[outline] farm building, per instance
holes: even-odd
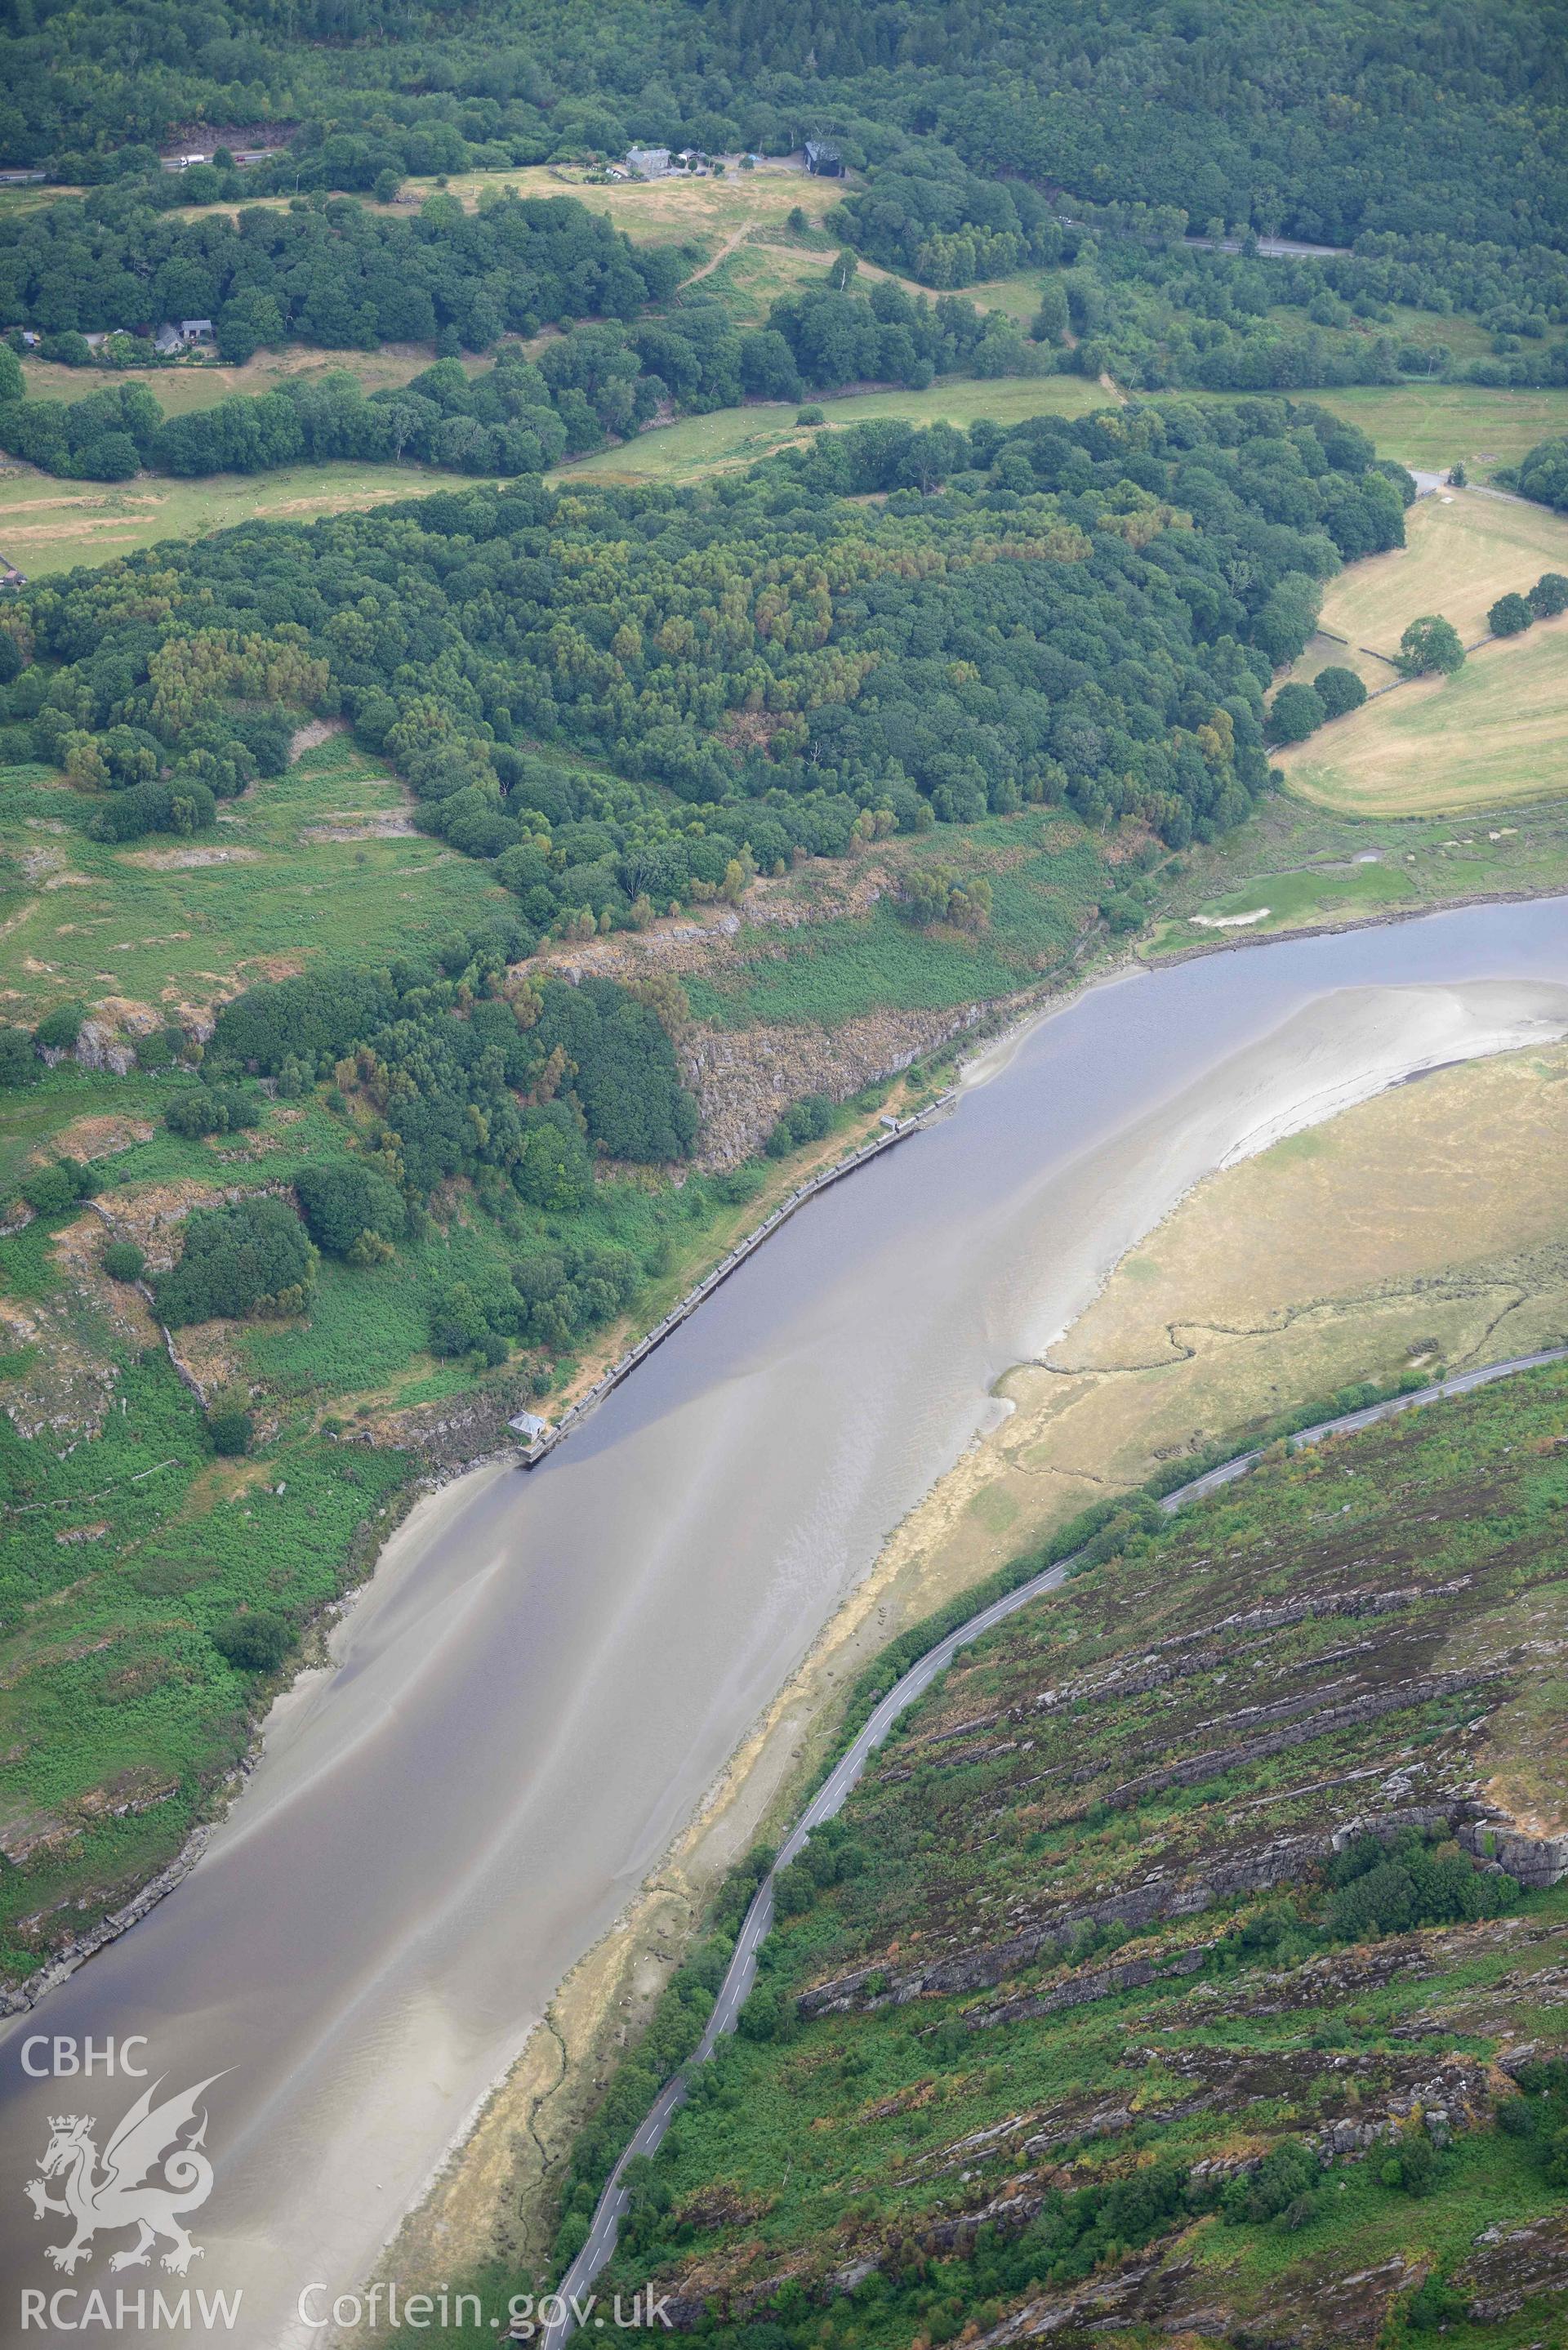
[[[807,140],[805,150],[807,172],[819,176],[836,177],[843,176],[845,168],[840,151],[836,146],[826,140]]]
[[[628,168],[645,178],[656,178],[668,174],[671,166],[671,154],[670,149],[663,147],[631,148],[626,159]]]

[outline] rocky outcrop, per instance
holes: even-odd
[[[1459,2054],[1429,2074],[1422,2074],[1388,2097],[1382,2112],[1342,2116],[1323,2124],[1314,2142],[1324,2164],[1361,2159],[1373,2146],[1413,2129],[1423,2131],[1436,2148],[1447,2147],[1457,2136],[1490,2118],[1497,2102],[1483,2062]]]
[[[1210,1625],[1172,1637],[1158,1644],[1160,1649],[1175,1649],[1220,1634],[1279,1628],[1333,1617],[1383,1616],[1427,1604],[1435,1599],[1455,1596],[1469,1588],[1472,1577],[1461,1575],[1442,1583],[1383,1589],[1373,1587],[1323,1591],[1299,1600],[1237,1611]]]
[[[1553,1887],[1568,1874],[1568,1835],[1546,1835],[1527,1834],[1499,1815],[1460,1826],[1457,1840],[1479,1858],[1493,1862],[1527,1889],[1539,1890]]]
[[[1082,1905],[1026,1927],[1005,1940],[905,1970],[866,1966],[810,1989],[796,2002],[803,2019],[904,2003],[921,1996],[944,1997],[990,1988],[1064,1950],[1085,1926],[1140,1929],[1162,1919],[1194,1916],[1223,1900],[1293,1883],[1363,1834],[1392,1837],[1405,1827],[1448,1830],[1471,1852],[1490,1860],[1529,1890],[1557,1882],[1568,1870],[1568,1839],[1527,1836],[1494,1809],[1470,1798],[1452,1797],[1444,1802],[1355,1819],[1324,1834],[1283,1837],[1179,1877],[1160,1871],[1096,1903]],[[1209,1944],[1159,1957],[1139,1958],[1076,1973],[1064,1981],[964,2016],[971,2030],[1044,2015],[1160,1980],[1200,1971]]]
[[[918,1057],[995,1014],[1002,1006],[977,1003],[943,1011],[877,1011],[829,1028],[816,1023],[754,1024],[735,1030],[697,1024],[681,1030],[676,1043],[684,1080],[699,1100],[701,1118],[701,1163],[719,1170],[733,1166],[760,1150],[786,1107],[807,1094],[821,1093],[835,1100],[847,1099],[866,1086],[907,1069]]]
[[[514,1379],[381,1416],[370,1432],[379,1443],[412,1451],[438,1475],[470,1468],[488,1454],[514,1449],[508,1435],[507,1421],[520,1408],[532,1408],[528,1395]]]
[[[1266,1736],[1220,1749],[1210,1749],[1161,1766],[1112,1789],[1103,1799],[1114,1808],[1126,1808],[1147,1796],[1174,1788],[1195,1785],[1289,1750],[1303,1743],[1477,1688],[1496,1678],[1492,1673],[1449,1673],[1397,1684],[1336,1706],[1320,1710]]]
[[[909,2002],[919,1996],[949,1996],[994,1986],[1036,1960],[1064,1949],[1083,1926],[1143,1927],[1159,1918],[1196,1915],[1222,1899],[1296,1881],[1328,1850],[1328,1838],[1310,1835],[1277,1838],[1263,1846],[1185,1877],[1158,1873],[1095,1902],[1076,1905],[1001,1942],[907,1970],[889,1971],[885,1966],[863,1968],[806,1991],[797,2003],[803,2018]]]
[[[1568,1835],[1526,1832],[1497,1807],[1476,1800],[1452,1800],[1445,1803],[1403,1806],[1394,1811],[1356,1817],[1334,1832],[1334,1850],[1342,1850],[1357,1837],[1370,1834],[1387,1843],[1405,1829],[1447,1828],[1473,1856],[1503,1871],[1527,1890],[1546,1890],[1568,1876]]]
[[[1494,2324],[1521,2309],[1526,2302],[1568,2293],[1568,2212],[1561,2212],[1526,2226],[1492,2225],[1479,2238],[1477,2253],[1450,2279],[1454,2288],[1468,2298],[1468,2314],[1472,2324]]]
[[[1005,2345],[1044,2340],[1066,2332],[1120,2331],[1132,2324],[1158,2324],[1171,2309],[1191,2274],[1191,2262],[1174,2263],[1143,2256],[1076,2291],[1035,2297],[973,2342],[972,2350],[1005,2350]]]
[[[1178,1978],[1202,1970],[1211,1945],[1201,1943],[1158,1960],[1141,1959],[1083,1971],[1045,1991],[1004,2002],[985,2010],[971,2011],[962,2020],[971,2030],[979,2030],[1065,2010],[1168,1978]]]
[[[126,1039],[114,1026],[99,1019],[90,1018],[83,1022],[72,1055],[80,1067],[89,1070],[106,1070],[119,1076],[128,1074],[135,1067],[136,1057],[134,1043]],[[67,1057],[62,1051],[57,1057]]]

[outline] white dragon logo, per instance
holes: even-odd
[[[110,2257],[111,2272],[147,2265],[156,2242],[166,2238],[173,2248],[162,2256],[162,2268],[182,2275],[202,2248],[193,2243],[178,2215],[196,2210],[207,2199],[213,2183],[213,2165],[202,2148],[207,2126],[204,2110],[190,2140],[179,2144],[180,2135],[197,2116],[203,2093],[219,2074],[152,2106],[161,2082],[153,2082],[122,2117],[105,2147],[101,2175],[91,2116],[51,2116],[51,2137],[40,2162],[41,2176],[27,2182],[24,2190],[38,2219],[56,2212],[75,2220],[75,2234],[67,2243],[47,2246],[45,2253],[57,2268],[72,2274],[79,2262],[90,2258],[94,2235],[134,2226],[139,2230],[136,2243]],[[45,2181],[63,2178],[64,2199],[49,2197]]]

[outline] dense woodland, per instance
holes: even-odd
[[[775,13],[740,1],[545,9],[528,0],[462,6],[238,5],[193,20],[161,0],[130,10],[17,3],[0,151],[87,185],[87,196],[0,220],[0,322],[45,332],[65,358],[78,334],[211,317],[227,358],[290,339],[345,349],[400,338],[472,351],[572,317],[629,319],[668,304],[681,269],[674,254],[639,251],[570,201],[486,196],[477,215],[438,191],[411,220],[368,211],[336,190],[392,193],[406,174],[607,158],[637,140],[787,153],[811,130],[836,138],[854,174],[830,220],[854,248],[940,294],[1033,265],[1050,269],[1032,354],[1015,332],[909,319],[881,348],[861,309],[768,322],[791,346],[792,370],[773,344],[715,384],[667,386],[675,407],[867,380],[909,383],[956,365],[995,375],[1056,366],[1141,387],[1268,390],[1449,376],[1501,386],[1568,382],[1568,203],[1558,160],[1567,125],[1562,10],[1496,0],[1461,19],[1432,5],[1243,8],[1237,0],[1153,9],[1121,0],[1089,22],[1060,0],[1020,0],[985,16],[868,0]],[[140,463],[255,464],[296,434],[280,411],[175,454],[134,433]],[[230,151],[182,176],[160,172],[156,143],[199,127],[277,151],[238,171]],[[1484,354],[1400,334],[1399,305],[1477,319],[1492,338]],[[77,468],[40,420],[8,416],[9,447],[58,472]],[[336,434],[332,453],[381,455],[386,421],[366,415]],[[1350,250],[1258,262],[1254,240],[1280,234]],[[238,213],[177,217],[181,205],[222,201]],[[636,430],[654,411],[644,402],[605,431]],[[1183,231],[1242,248],[1209,252],[1180,242]],[[281,192],[287,208],[265,211],[244,198]],[[532,471],[502,452],[487,471]]]
[[[1501,477],[1520,494],[1561,512],[1568,512],[1568,438],[1556,437],[1536,444],[1521,462],[1520,465]]]
[[[413,786],[426,827],[495,866],[535,930],[620,924],[869,835],[1064,799],[1093,822],[1135,813],[1175,846],[1237,823],[1268,779],[1261,733],[1263,688],[1313,631],[1322,582],[1344,561],[1402,543],[1408,476],[1376,463],[1366,437],[1319,410],[1261,401],[1135,409],[1016,428],[860,426],[697,491],[483,489],[303,526],[260,525],[38,585],[3,615],[12,665],[31,653],[0,700],[0,751],[61,763],[109,823],[127,793],[172,791],[189,829],[275,753],[280,703],[347,716]]]
[[[420,172],[623,150],[634,139],[785,152],[811,128],[838,130],[850,161],[877,163],[909,137],[934,134],[975,171],[1064,189],[1090,201],[1131,200],[1182,209],[1189,218],[1347,244],[1365,228],[1558,245],[1568,220],[1559,159],[1567,30],[1560,6],[1489,0],[1461,14],[1423,0],[1375,8],[1331,0],[1303,10],[1217,0],[1155,7],[1117,0],[1089,16],[1064,0],[1015,0],[982,12],[916,0],[816,0],[783,13],[751,0],[547,6],[539,0],[423,5],[410,0],[236,0],[193,14],[166,0],[48,7],[46,0],[17,0],[11,11],[0,140],[8,158],[50,163],[61,179],[107,177],[190,127],[290,126],[300,161],[324,159],[339,185],[368,185],[378,171]]]
[[[594,977],[573,986],[512,968],[530,942],[521,923],[504,920],[474,933],[454,932],[433,951],[381,967],[327,966],[301,978],[259,984],[225,1005],[204,1051],[176,1031],[165,1125],[181,1137],[219,1136],[256,1128],[267,1105],[258,1077],[286,1101],[326,1088],[341,1122],[339,1143],[299,1171],[293,1201],[269,1194],[206,1208],[188,1220],[176,1264],[151,1282],[159,1317],[171,1328],[215,1317],[283,1316],[308,1313],[323,1254],[355,1269],[379,1265],[430,1232],[428,1211],[451,1179],[462,1177],[511,1243],[512,1257],[428,1294],[431,1351],[498,1365],[516,1344],[559,1353],[632,1302],[649,1269],[639,1253],[581,1225],[594,1195],[596,1165],[662,1165],[689,1158],[697,1135],[697,1106],[681,1081],[669,1030],[686,1015],[683,997],[670,983],[631,988]],[[24,1087],[40,1076],[39,1048],[71,1043],[80,1021],[59,1011],[35,1034],[0,1026],[0,1083]],[[91,1167],[63,1158],[30,1174],[22,1195],[39,1215],[68,1213],[99,1181]],[[107,1267],[116,1278],[135,1279],[145,1269],[140,1250]]]
[[[504,330],[526,336],[570,317],[629,317],[672,292],[680,270],[672,254],[634,246],[599,215],[569,197],[522,198],[499,192],[472,213],[449,194],[431,194],[415,218],[387,217],[345,196],[182,219],[126,202],[112,186],[87,200],[25,213],[0,224],[0,316],[50,332],[141,328],[198,316],[214,321],[223,355],[243,361],[259,347],[295,339],[335,348],[369,348],[388,340],[433,342],[449,329],[454,347],[487,350]]]
[[[409,780],[423,828],[491,867],[516,910],[487,932],[389,969],[334,969],[253,989],[223,1009],[199,1072],[182,1067],[166,1118],[178,1135],[215,1135],[255,1125],[258,1077],[291,1098],[327,1087],[348,1125],[344,1150],[287,1205],[245,1201],[192,1218],[180,1262],[154,1285],[165,1322],[307,1310],[321,1253],[367,1266],[390,1255],[455,1176],[517,1235],[517,1263],[488,1280],[449,1283],[431,1303],[432,1350],[496,1364],[517,1344],[558,1352],[628,1304],[646,1268],[620,1246],[561,1228],[591,1197],[595,1160],[661,1164],[690,1154],[697,1123],[670,1040],[680,993],[535,976],[527,960],[545,936],[580,938],[742,891],[754,875],[877,837],[1055,802],[1104,827],[1130,816],[1176,847],[1238,824],[1267,783],[1262,691],[1313,631],[1322,583],[1345,560],[1402,543],[1409,479],[1324,411],[1261,400],[1113,410],[1068,424],[855,427],[695,492],[480,488],[308,525],[256,525],[188,546],[170,546],[30,589],[0,615],[0,755],[63,766],[88,830],[111,842],[211,827],[220,801],[283,769],[296,713],[342,715]],[[990,885],[940,863],[924,869],[905,910],[911,922],[984,927]],[[783,1118],[769,1148],[783,1152],[823,1131],[829,1106],[813,1099]],[[0,1073],[26,1084],[47,1039],[2,1030]],[[862,304],[870,333],[906,332]],[[72,1201],[77,1172],[43,1170]]]
[[[429,1341],[433,1353],[500,1364],[514,1343],[561,1350],[628,1305],[646,1274],[637,1255],[609,1242],[564,1238],[559,1221],[589,1200],[596,1159],[648,1164],[687,1158],[696,1137],[696,1105],[681,1085],[670,1040],[653,1006],[607,979],[517,981],[506,969],[524,941],[507,925],[376,972],[343,966],[253,989],[223,1008],[197,1082],[186,1082],[168,1106],[171,1127],[198,1131],[206,1107],[244,1096],[251,1076],[271,1076],[286,1097],[329,1081],[345,1122],[344,1152],[306,1169],[296,1187],[304,1221],[277,1199],[242,1201],[192,1217],[179,1263],[156,1284],[159,1313],[171,1326],[219,1315],[284,1314],[306,1310],[320,1252],[361,1267],[388,1260],[450,1178],[466,1176],[481,1203],[514,1234],[520,1253],[509,1268],[442,1285],[431,1299]]]

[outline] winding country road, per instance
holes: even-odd
[[[775,1877],[798,1856],[814,1829],[836,1814],[893,1724],[950,1664],[958,1651],[1038,1598],[1059,1588],[1085,1555],[1079,1550],[970,1617],[921,1657],[885,1695],[787,1835],[750,1905],[706,2030],[690,2065],[711,2059],[721,2038],[732,2032],[755,1980],[758,1952],[773,1923]],[[594,2214],[591,2231],[558,2289],[559,2312],[544,2329],[540,2350],[559,2350],[577,2326],[573,2303],[580,2308],[613,2253],[628,2200],[621,2181],[630,2161],[657,2151],[688,2092],[685,2067],[666,2083],[613,2169]],[[1568,1345],[1482,1367],[1311,1426],[1286,1439],[1293,1452],[1332,1436],[1351,1434],[1417,1408],[1471,1392],[1501,1378],[1568,1359]],[[1263,1457],[1263,1447],[1240,1454],[1163,1497],[1159,1506],[1168,1514],[1210,1495],[1249,1472]]]

